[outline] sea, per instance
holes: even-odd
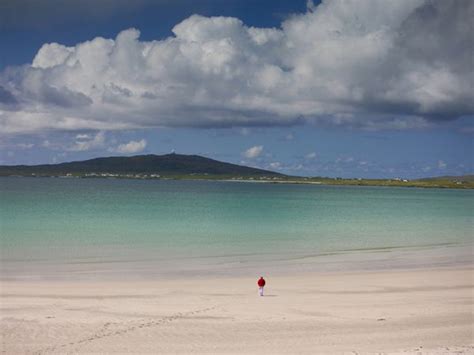
[[[473,260],[474,190],[308,185],[214,181],[153,180],[0,177],[0,280],[68,280],[145,279],[235,276],[285,275],[309,272],[400,269],[470,265]]]

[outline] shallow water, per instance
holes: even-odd
[[[420,265],[432,265],[466,262],[472,256],[474,191],[467,190],[326,186],[194,181],[131,180],[44,178],[0,178],[0,222],[3,278],[52,278],[57,277],[98,278],[128,275],[132,277],[215,274],[243,274],[261,271],[322,270]]]

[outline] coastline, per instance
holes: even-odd
[[[265,275],[267,282],[264,297],[258,297],[254,277],[220,277],[123,281],[1,281],[3,351],[8,354],[35,353],[289,353],[390,353],[428,354],[472,353],[474,346],[472,337],[473,325],[473,265],[461,267],[427,268],[420,269],[346,272],[318,272],[287,275]]]
[[[406,188],[437,189],[474,190],[474,182],[470,181],[459,182],[451,180],[424,180],[420,179],[412,180],[374,179],[340,178],[310,178],[298,177],[298,179],[289,180],[283,179],[278,180],[253,178],[241,178],[221,177],[217,176],[212,178],[207,175],[193,176],[174,176],[152,177],[130,176],[77,176],[55,175],[0,175],[0,178],[48,178],[73,179],[129,180],[162,181],[195,181],[218,182],[257,183],[291,185],[341,186],[360,187],[383,187]]]
[[[225,253],[216,251],[212,254],[195,252],[191,254],[169,250],[161,251],[155,248],[133,249],[129,247],[109,248],[107,255],[100,250],[90,249],[75,249],[76,254],[55,248],[55,254],[43,254],[38,249],[36,258],[29,260],[17,252],[10,251],[8,255],[4,254],[0,263],[0,281],[50,282],[74,280],[81,282],[151,281],[221,278],[238,278],[259,273],[282,276],[309,275],[316,273],[334,273],[417,270],[439,268],[462,268],[472,264],[474,245],[470,243],[443,243],[439,244],[387,247],[377,247],[323,251],[293,251],[279,252]]]

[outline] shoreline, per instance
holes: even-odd
[[[294,275],[263,275],[267,278],[266,297],[257,297],[256,277],[223,277],[153,280],[117,281],[1,281],[3,351],[10,354],[31,353],[205,353],[370,353],[431,354],[470,353],[474,352],[472,307],[474,301],[472,295],[474,288],[472,265],[464,267],[454,267],[358,272],[329,272]]]
[[[282,276],[334,272],[354,272],[393,271],[464,267],[472,264],[474,245],[470,243],[442,243],[438,244],[339,250],[335,251],[307,251],[251,253],[209,254],[205,252],[189,254],[183,251],[179,253],[152,249],[110,249],[107,255],[97,250],[78,250],[76,255],[64,253],[63,258],[60,251],[56,249],[56,256],[45,254],[40,258],[26,260],[10,251],[8,259],[4,254],[0,263],[0,281],[63,281],[71,279],[83,281],[93,281],[104,282],[122,280],[132,281],[137,280],[159,281],[171,279],[208,278],[237,278],[260,273]]]
[[[37,285],[45,284],[74,286],[75,285],[128,285],[132,284],[141,285],[160,283],[167,284],[195,282],[206,282],[219,280],[238,281],[251,279],[249,274],[207,274],[201,275],[183,276],[176,278],[170,276],[149,278],[134,277],[126,278],[110,278],[106,279],[96,278],[85,279],[85,278],[68,279],[64,278],[16,278],[4,279],[0,278],[0,295],[4,295],[4,291],[3,286],[28,285],[26,284]],[[474,278],[474,259],[473,261],[454,264],[440,265],[425,265],[405,267],[401,266],[397,268],[361,269],[322,270],[318,271],[311,270],[295,271],[285,273],[265,274],[278,279],[306,278],[319,277],[328,278],[333,276],[336,277],[365,276],[376,275],[405,274],[421,272],[431,273],[442,272],[456,272],[460,271],[471,272]],[[262,273],[257,273],[252,274],[260,276]],[[474,290],[474,279],[473,280],[473,292]]]

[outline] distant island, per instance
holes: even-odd
[[[474,188],[474,175],[456,176],[448,176],[410,180],[401,178],[389,179],[340,178],[291,176],[272,171],[244,166],[223,162],[197,155],[173,154],[162,155],[142,155],[127,157],[106,157],[87,160],[55,164],[0,166],[0,177],[14,176],[19,177],[49,177],[72,178],[108,178],[131,179],[164,179],[187,180],[217,180],[303,184],[346,185],[369,186],[389,186],[447,188]]]

